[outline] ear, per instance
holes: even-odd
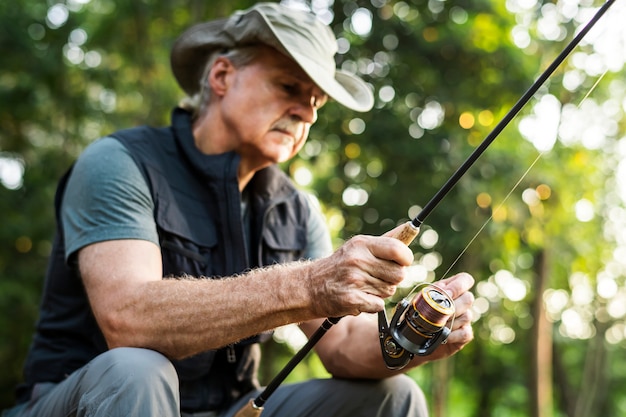
[[[219,96],[223,96],[230,86],[232,77],[235,71],[235,69],[231,62],[226,57],[218,57],[216,60],[208,74],[208,82],[211,88],[212,94]]]

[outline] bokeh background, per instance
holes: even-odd
[[[419,238],[411,246],[416,256],[409,280],[390,303],[390,307],[417,283],[439,279],[461,270],[475,275],[475,341],[450,360],[428,364],[409,373],[425,390],[434,417],[585,417],[626,415],[626,277],[626,70],[626,0],[617,0],[603,19],[429,217]],[[381,234],[414,216],[497,123],[603,2],[596,0],[291,0],[283,3],[312,9],[333,28],[339,40],[338,66],[363,76],[377,96],[374,110],[360,115],[330,103],[323,109],[300,156],[284,166],[298,184],[318,198],[338,246],[356,233]],[[167,125],[171,108],[183,97],[169,70],[169,50],[176,37],[192,23],[226,15],[255,3],[242,0],[19,0],[0,2],[0,409],[13,403],[13,388],[21,379],[21,366],[35,325],[40,294],[54,230],[53,199],[57,180],[86,145],[105,134],[138,124]],[[302,336],[292,327],[277,330],[274,342],[265,346],[264,382],[274,375],[302,342]],[[292,373],[290,381],[326,374],[313,354]]]

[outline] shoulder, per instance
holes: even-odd
[[[154,204],[148,185],[135,162],[123,144],[112,138],[103,138],[89,145],[77,160],[67,181],[61,204],[61,215],[68,255],[84,245],[104,240],[123,239],[133,238],[158,242],[153,219]]]
[[[90,144],[78,158],[73,168],[72,176],[75,177],[78,171],[82,175],[86,175],[96,177],[104,172],[113,174],[118,173],[123,174],[137,166],[126,147],[119,141],[111,137],[104,137]]]

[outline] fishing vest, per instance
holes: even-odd
[[[110,135],[124,144],[145,178],[154,203],[154,216],[160,241],[164,278],[188,275],[213,279],[238,274],[255,267],[297,260],[302,257],[307,244],[307,223],[310,209],[305,197],[278,167],[273,166],[257,172],[247,187],[249,218],[247,226],[242,220],[241,196],[237,179],[239,156],[233,152],[217,155],[205,155],[195,147],[189,112],[176,108],[173,113],[171,126],[162,128],[144,126],[121,131]],[[37,329],[25,366],[26,383],[18,388],[18,401],[27,401],[34,382],[58,382],[108,348],[94,319],[75,266],[65,261],[60,205],[71,169],[60,181],[55,200],[57,231],[48,268]],[[190,412],[223,408],[246,392],[259,386],[256,377],[260,355],[258,343],[266,338],[261,334],[217,350],[210,350],[180,361],[173,361],[180,380],[181,410]]]

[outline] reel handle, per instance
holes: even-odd
[[[394,370],[404,368],[414,356],[411,352],[400,346],[400,345],[391,334],[389,327],[386,313],[384,309],[378,313],[379,339],[384,362],[388,368]]]

